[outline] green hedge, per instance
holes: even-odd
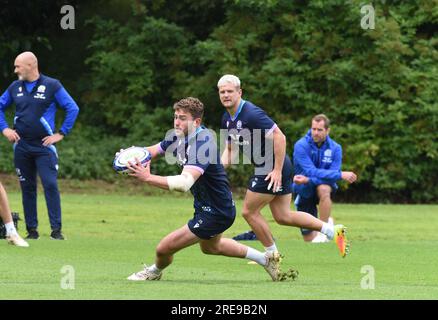
[[[125,22],[97,16],[87,26],[94,31],[87,49],[86,65],[91,72],[79,75],[81,114],[73,134],[59,145],[61,172],[64,177],[114,179],[110,164],[114,153],[120,147],[135,144],[145,145],[158,141],[172,124],[172,103],[185,96],[198,96],[206,106],[205,124],[217,130],[223,109],[218,101],[216,82],[223,73],[236,73],[241,79],[245,98],[263,107],[286,133],[288,154],[292,153],[293,144],[306,133],[313,115],[325,112],[333,122],[331,137],[342,144],[344,152],[344,169],[358,172],[359,181],[352,185],[342,184],[338,196],[350,201],[438,202],[438,103],[437,36],[433,31],[437,25],[438,9],[435,1],[377,1],[373,3],[376,17],[375,30],[363,30],[360,25],[362,1],[225,0],[222,5],[202,0],[133,2],[133,16]],[[250,169],[244,166],[229,171],[233,186],[244,186]],[[10,146],[2,140],[0,147],[3,156],[1,170],[12,171]],[[175,172],[162,161],[152,167],[163,173]]]

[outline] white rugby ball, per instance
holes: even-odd
[[[128,162],[135,163],[136,157],[144,167],[151,159],[151,155],[149,151],[148,151],[146,147],[139,147],[133,146],[123,150],[118,153],[115,158],[113,162],[113,169],[119,173],[128,173],[129,169],[127,168]]]

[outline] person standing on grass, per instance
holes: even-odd
[[[263,253],[230,239],[222,237],[222,233],[233,225],[235,218],[235,207],[227,176],[220,161],[220,157],[214,136],[208,129],[202,126],[204,107],[201,101],[195,98],[189,97],[174,103],[174,130],[161,142],[155,145],[147,147],[153,159],[162,154],[172,154],[176,159],[177,163],[182,169],[181,175],[172,176],[163,176],[151,174],[150,169],[150,162],[144,167],[138,160],[128,165],[130,171],[129,175],[157,188],[186,192],[190,190],[194,198],[194,216],[182,227],[170,233],[161,240],[156,249],[155,263],[129,276],[127,280],[138,281],[160,280],[164,271],[172,262],[174,256],[178,251],[198,243],[203,253],[207,254],[249,259],[264,267],[274,281],[284,280],[288,277],[295,277],[296,273],[290,272],[286,275],[280,271],[280,256],[271,252]]]
[[[61,204],[57,181],[58,169],[58,155],[55,145],[62,140],[71,130],[77,117],[79,110],[78,106],[58,80],[51,78],[40,73],[36,56],[31,52],[23,52],[15,58],[14,67],[18,79],[12,83],[0,98],[0,129],[4,136],[14,145],[14,162],[22,192],[22,200],[27,231],[27,239],[39,239],[37,212],[37,172],[42,180],[52,233],[51,238],[57,240],[63,240],[61,214]],[[55,133],[55,118],[57,105],[66,111],[65,119],[59,131]],[[10,128],[5,118],[5,109],[13,104],[16,106],[13,128]]]

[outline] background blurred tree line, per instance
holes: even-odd
[[[185,96],[198,96],[206,106],[205,124],[209,127],[218,130],[223,109],[218,98],[216,84],[221,74],[234,73],[240,77],[245,98],[263,107],[279,125],[288,138],[287,150],[290,155],[295,142],[307,132],[312,115],[325,112],[332,121],[331,136],[343,145],[344,157],[343,169],[356,171],[360,178],[359,183],[349,186],[343,184],[338,197],[351,201],[437,202],[438,198],[438,86],[437,51],[438,1],[374,1],[375,30],[363,30],[360,25],[364,1],[244,0],[211,1],[207,0],[139,0],[83,1],[3,0],[0,9],[0,89],[2,93],[13,79],[13,60],[20,51],[31,50],[37,54],[42,72],[60,80],[79,104],[81,112],[72,134],[59,145],[61,176],[68,178],[113,180],[117,178],[111,167],[114,151],[132,145],[146,145],[157,142],[172,125],[172,103]],[[65,3],[75,7],[75,30],[62,30],[60,9]],[[1,156],[0,171],[13,172],[12,147],[2,138],[0,145]],[[239,166],[229,172],[233,186],[245,186],[251,167]],[[178,168],[166,166],[163,160],[152,166],[158,172],[168,174],[177,172]],[[10,120],[14,113],[10,110],[7,114]]]

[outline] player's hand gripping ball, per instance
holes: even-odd
[[[130,170],[127,168],[128,162],[135,163],[137,159],[144,167],[151,159],[151,155],[149,151],[148,151],[146,147],[139,147],[133,146],[127,149],[121,149],[120,152],[116,153],[113,163],[113,167],[115,171],[121,174],[128,174]]]

